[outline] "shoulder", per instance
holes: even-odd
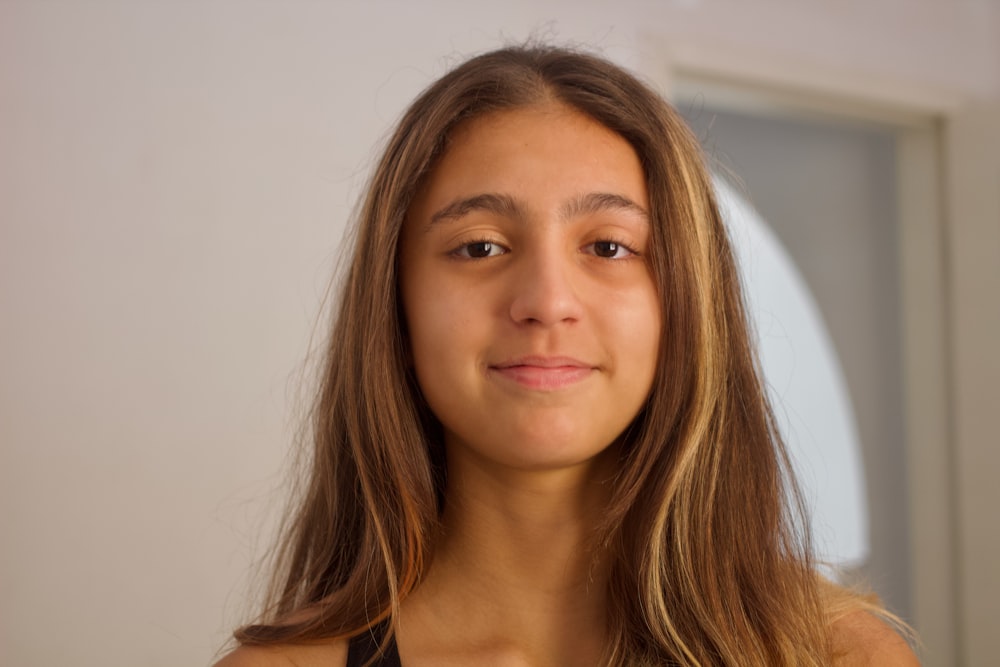
[[[871,613],[861,610],[850,613],[834,622],[831,629],[834,653],[834,664],[840,667],[888,666],[895,667],[919,667],[919,661],[906,640],[889,625]]]
[[[266,646],[241,646],[222,658],[214,667],[341,667],[346,665],[348,650],[348,639],[336,639],[313,644]]]

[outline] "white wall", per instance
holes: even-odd
[[[480,7],[458,2],[94,2],[7,0],[0,2],[0,650],[2,665],[206,664],[244,611],[242,587],[264,518],[277,505],[281,465],[294,429],[297,379],[346,219],[365,177],[372,149],[410,97],[464,55],[536,32],[560,40],[595,44],[623,61],[640,62],[635,45],[639,33],[665,43],[686,41],[803,60],[839,72],[973,97],[1000,98],[1000,6],[987,0],[849,2],[625,0],[609,4],[517,0]]]

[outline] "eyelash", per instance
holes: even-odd
[[[453,257],[465,260],[480,260],[507,254],[510,250],[492,239],[488,238],[482,238],[464,242],[449,253]],[[609,236],[587,244],[584,248],[592,248],[598,244],[607,244],[616,246],[620,250],[625,250],[628,254],[623,257],[606,257],[593,253],[596,258],[612,261],[619,261],[633,257],[637,257],[641,254],[627,243]],[[485,246],[491,246],[490,250],[497,248],[500,252],[496,254],[487,254],[479,256],[473,256],[469,254],[469,249],[474,246]]]

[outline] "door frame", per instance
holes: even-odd
[[[959,483],[969,476],[962,471],[963,450],[977,443],[978,431],[965,435],[956,401],[965,386],[977,387],[985,381],[955,359],[977,359],[977,352],[995,354],[980,337],[970,343],[962,328],[983,318],[963,296],[970,286],[981,285],[983,269],[967,269],[958,277],[950,269],[956,264],[967,264],[954,256],[955,245],[989,224],[989,211],[969,211],[969,192],[957,198],[954,190],[971,188],[967,178],[956,184],[954,176],[975,168],[978,160],[967,130],[958,138],[952,128],[963,127],[971,104],[953,92],[919,87],[870,75],[724,45],[666,40],[640,34],[630,64],[666,94],[695,90],[711,106],[775,116],[822,117],[883,123],[897,129],[898,242],[901,300],[901,346],[908,517],[910,541],[912,621],[921,638],[924,665],[954,665],[970,659],[968,621],[973,612],[963,605],[969,595],[961,583],[970,578],[963,526],[974,526],[987,517],[965,517],[962,509],[984,512],[970,501],[959,503]],[[991,276],[994,294],[1000,294],[1000,276]],[[969,218],[988,222],[955,224]]]

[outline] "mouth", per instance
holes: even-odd
[[[556,357],[530,356],[507,360],[490,366],[489,371],[502,379],[524,388],[539,391],[552,391],[569,387],[585,380],[598,369],[593,365],[572,357]]]

